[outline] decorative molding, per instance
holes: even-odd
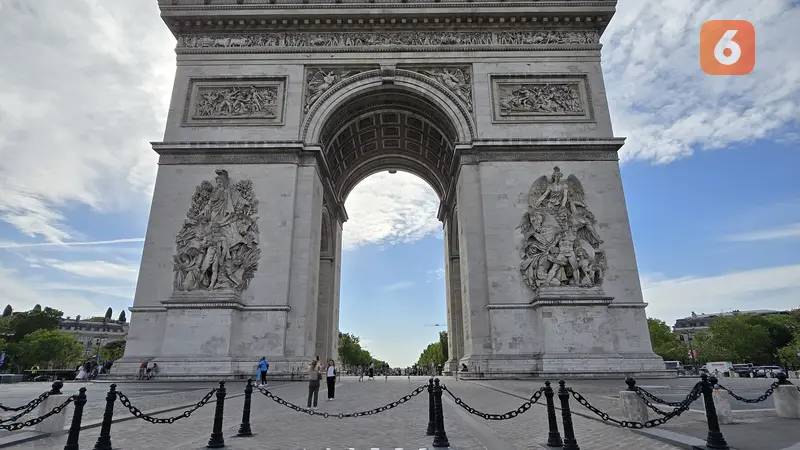
[[[129,307],[128,310],[129,312],[136,313],[143,312],[141,313],[148,312],[166,312],[167,309],[164,307],[137,307],[133,306],[135,307]]]
[[[525,7],[535,6],[552,8],[563,7],[569,8],[584,7],[602,7],[613,8],[616,4],[616,0],[555,0],[511,1],[507,2],[494,0],[449,0],[441,3],[434,0],[323,0],[236,0],[236,5],[230,0],[203,0],[202,4],[197,0],[159,0],[161,10],[165,12],[180,11],[208,11],[282,9],[319,9],[374,8],[377,4],[382,8],[419,8],[423,6],[427,8],[446,8],[463,7],[468,3],[470,8]],[[588,22],[593,21],[593,16],[587,16],[584,20]]]
[[[159,165],[226,165],[249,164],[300,164],[300,158],[297,152],[247,152],[233,153],[229,151],[219,151],[215,152],[192,153],[174,154],[162,154],[159,158]]]
[[[649,303],[643,302],[613,302],[608,305],[609,308],[630,309],[643,309],[647,307]]]
[[[303,113],[308,113],[313,105],[319,101],[327,91],[349,77],[369,70],[369,68],[362,67],[354,68],[338,67],[307,67],[305,71],[304,90],[303,96],[304,102]]]
[[[488,310],[500,310],[521,309],[535,309],[534,305],[527,303],[518,303],[516,304],[490,304],[485,307]]]
[[[588,75],[584,74],[489,74],[493,123],[559,123],[594,122],[594,113],[591,94],[589,90]]]
[[[381,65],[381,71],[383,84],[394,84],[394,80],[396,73],[396,64],[391,64],[389,65]]]
[[[471,64],[467,64],[456,66],[421,66],[409,67],[407,69],[428,77],[444,86],[449,90],[466,106],[469,111],[473,111],[472,76]]]
[[[567,306],[565,307],[586,306],[607,306],[612,302],[613,298],[611,297],[606,297],[604,298],[569,299],[537,299],[531,304],[535,310],[542,307]]]
[[[285,94],[288,77],[216,77],[190,78],[183,118],[182,126],[280,126],[284,124],[284,114],[286,98]]]
[[[616,152],[600,151],[579,151],[549,151],[507,152],[503,151],[487,152],[479,152],[475,155],[474,164],[491,161],[528,161],[532,162],[551,161],[617,161],[619,158]]]
[[[183,32],[178,35],[176,50],[177,54],[214,53],[265,53],[354,52],[363,51],[376,52],[417,51],[424,50],[431,51],[528,50],[600,50],[599,31],[592,29],[559,29],[528,31],[513,30],[497,31],[482,28],[459,31],[416,31],[411,29],[388,31],[334,31],[276,32],[256,33],[243,31],[239,33],[222,33],[209,31],[197,33]]]

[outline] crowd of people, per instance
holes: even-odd
[[[113,361],[108,361],[101,364],[95,361],[91,360],[76,367],[76,380],[94,380],[101,374],[109,373],[110,370],[113,364]]]

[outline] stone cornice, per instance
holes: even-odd
[[[643,309],[647,307],[649,303],[641,302],[613,302],[607,306],[610,308],[629,309]]]

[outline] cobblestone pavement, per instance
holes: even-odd
[[[432,438],[424,435],[427,422],[427,392],[394,409],[374,415],[350,419],[312,417],[280,405],[256,392],[253,396],[251,422],[252,429],[256,436],[249,438],[235,438],[240,421],[243,397],[233,398],[226,402],[224,425],[226,448],[237,450],[273,449],[278,450],[303,449],[394,449],[413,450],[431,448]],[[523,415],[508,421],[487,421],[469,415],[445,395],[444,408],[446,428],[452,448],[462,450],[510,450],[539,448],[547,439],[546,409],[542,406],[535,406]],[[121,422],[112,426],[112,441],[115,448],[136,449],[153,448],[183,450],[204,448],[211,432],[215,403],[198,410],[193,416],[170,425],[154,425],[141,420]],[[321,391],[319,410],[334,413],[366,410],[395,401],[426,381],[422,378],[393,377],[386,382],[382,379],[360,383],[347,376],[337,387],[337,398],[331,402],[325,401],[325,386]],[[636,449],[657,450],[676,448],[628,431],[576,416],[574,422],[578,441],[584,450]],[[523,401],[470,382],[460,382],[443,378],[451,390],[475,408],[494,413],[500,413],[516,409]],[[304,407],[307,394],[307,384],[294,383],[274,388],[273,394]],[[67,436],[55,438],[48,438],[12,447],[21,450],[62,450]],[[80,448],[91,448],[99,433],[98,427],[82,431]],[[238,393],[231,385],[230,394]]]

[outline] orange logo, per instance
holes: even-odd
[[[708,75],[747,75],[755,68],[755,29],[750,22],[743,20],[710,20],[703,24],[700,31],[700,61],[701,69]]]

